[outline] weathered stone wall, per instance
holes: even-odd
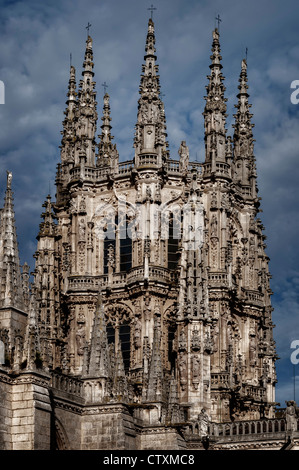
[[[98,449],[105,450],[123,450],[128,449],[133,450],[137,449],[136,444],[136,432],[132,417],[129,414],[124,406],[118,405],[114,405],[108,406],[105,405],[101,406],[90,407],[86,409],[82,418],[82,450],[94,450]]]
[[[81,414],[81,409],[69,404],[69,407],[65,404],[61,404],[56,403],[54,414],[55,412],[54,425],[53,431],[55,434],[55,445],[58,450],[81,450],[81,423],[82,419]]]
[[[145,450],[183,450],[187,448],[187,445],[183,438],[179,435],[175,429],[168,429],[162,426],[160,427],[155,427],[144,429],[140,435],[139,440],[140,449]]]
[[[11,450],[12,448],[11,426],[12,420],[11,398],[12,394],[12,386],[5,381],[1,381],[0,377],[0,450]]]
[[[0,449],[5,450],[46,450],[50,449],[50,435],[51,409],[48,390],[46,386],[40,385],[35,376],[22,374],[15,378],[3,375],[0,385]]]

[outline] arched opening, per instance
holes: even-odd
[[[177,328],[178,327],[174,324],[170,324],[168,328],[168,359],[170,366],[170,371],[174,370],[177,356],[174,346],[174,342],[176,334]]]
[[[168,269],[175,270],[177,266],[179,257],[178,253],[179,245],[179,241],[181,237],[181,221],[177,218],[173,212],[169,212],[169,225],[168,248]]]
[[[68,437],[62,424],[60,420],[53,416],[52,421],[52,431],[51,446],[51,450],[69,450],[71,449]]]
[[[132,240],[128,233],[128,229],[129,221],[127,216],[122,220],[120,220],[119,227],[119,242],[120,264],[120,272],[127,272],[132,266]]]

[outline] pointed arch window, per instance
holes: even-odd
[[[120,264],[120,272],[127,272],[132,266],[132,240],[129,234],[128,228],[129,224],[128,216],[126,214],[120,221],[118,228],[119,228],[119,242]]]
[[[168,268],[173,270],[177,267],[179,255],[178,256],[179,243],[181,236],[181,222],[180,217],[177,216],[176,212],[169,212],[169,219],[168,252]]]
[[[171,370],[173,370],[175,366],[176,356],[175,348],[174,347],[174,343],[176,335],[177,328],[176,324],[172,323],[171,323],[168,328],[168,359],[170,366]]]

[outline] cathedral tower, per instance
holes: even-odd
[[[166,116],[160,90],[153,19],[149,19],[139,93],[132,160],[122,162],[112,133],[113,111],[108,93],[104,93],[101,123],[97,131],[98,118],[93,65],[93,44],[91,36],[87,37],[82,76],[77,89],[75,68],[71,65],[61,143],[61,160],[57,167],[55,201],[47,197],[38,234],[33,283],[29,300],[27,266],[20,274],[12,205],[10,174],[2,213],[0,260],[2,271],[0,299],[1,305],[1,338],[11,331],[11,324],[16,317],[25,350],[18,360],[11,357],[11,367],[22,364],[31,370],[41,370],[50,382],[51,414],[56,432],[51,444],[58,448],[102,449],[117,448],[184,448],[190,437],[185,429],[195,427],[203,416],[217,424],[274,417],[275,397],[275,348],[273,339],[268,265],[262,224],[258,216],[260,200],[257,196],[256,172],[247,78],[247,62],[242,61],[232,139],[227,133],[225,90],[220,51],[220,37],[218,29],[213,30],[211,59],[204,116],[205,158],[203,163],[194,162],[186,141],[181,141],[177,158],[171,158],[167,143]],[[22,354],[16,340],[14,355]],[[198,427],[198,447],[203,435]],[[5,348],[9,350],[11,339],[6,339]],[[8,312],[10,320],[4,321],[4,312]]]

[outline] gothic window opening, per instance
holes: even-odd
[[[121,343],[122,355],[123,353],[124,366],[126,373],[129,369],[130,365],[130,327],[128,324],[124,324],[120,326],[119,331],[119,339]]]
[[[174,346],[174,342],[177,329],[176,325],[172,324],[171,324],[168,329],[168,362],[169,360],[171,370],[173,370],[175,366],[176,356],[176,352]]]
[[[119,228],[119,234],[120,238],[119,242],[120,254],[120,272],[127,272],[132,266],[132,238],[128,235],[128,231],[129,221],[127,215],[124,220],[120,221]]]
[[[168,268],[172,270],[176,269],[178,262],[178,255],[179,243],[181,232],[181,223],[179,219],[175,217],[174,213],[171,212],[169,215],[169,225],[168,248]]]

